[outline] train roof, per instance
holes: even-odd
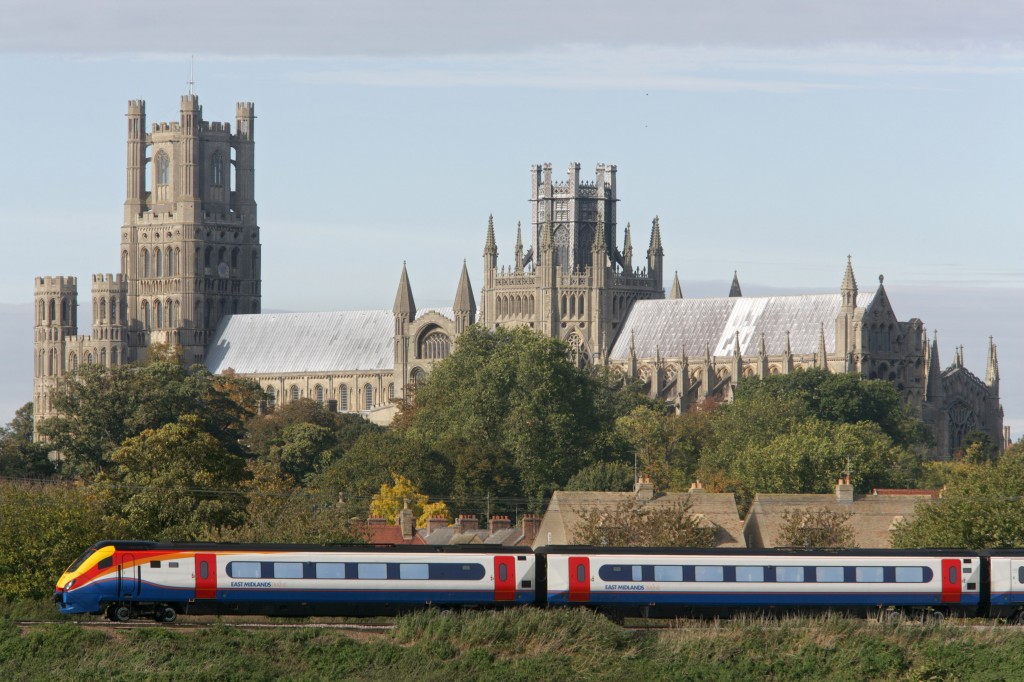
[[[984,552],[964,548],[904,549],[824,548],[804,548],[798,547],[758,549],[750,548],[671,548],[588,546],[561,546],[549,545],[536,548],[536,554],[567,555],[630,555],[637,556],[660,555],[687,556],[778,556],[782,557],[805,556],[851,556],[874,557],[926,556],[981,556]],[[1004,550],[993,550],[998,553]]]
[[[308,552],[342,552],[441,553],[510,554],[534,554],[533,550],[528,547],[514,547],[478,544],[464,545],[380,545],[369,544],[345,545],[262,543],[163,542],[140,540],[102,540],[89,547],[94,550],[113,545],[119,551],[201,551]]]

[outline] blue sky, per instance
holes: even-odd
[[[627,220],[643,246],[654,214],[660,216],[668,270],[678,270],[686,295],[722,295],[736,269],[746,293],[836,291],[849,253],[862,288],[873,288],[882,273],[897,314],[938,330],[944,365],[962,343],[968,368],[984,377],[988,335],[999,345],[1003,404],[1016,438],[1024,431],[1024,235],[1024,9],[1016,2],[707,2],[560,3],[382,2],[204,3],[183,0],[173,12],[113,0],[73,3],[0,0],[0,83],[6,96],[0,111],[0,232],[5,238],[0,260],[0,424],[31,397],[29,306],[34,275],[77,274],[86,304],[90,274],[115,271],[124,196],[125,114],[128,99],[145,98],[149,122],[175,120],[194,54],[194,84],[208,120],[233,121],[235,101],[256,102],[257,197],[264,248],[263,309],[318,310],[390,307],[404,259],[420,306],[451,304],[463,258],[478,288],[486,216],[494,213],[501,262],[510,262],[516,222],[528,220],[529,164],[551,162],[562,179],[569,162],[580,162],[587,178],[598,161],[618,165],[620,235]]]

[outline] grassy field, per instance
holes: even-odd
[[[95,629],[64,623],[20,628],[15,621],[28,615],[29,607],[0,616],[0,679],[178,679],[298,679],[533,680],[750,680],[754,679],[917,680],[1013,680],[1024,675],[1024,631],[1016,626],[966,626],[962,623],[884,625],[851,618],[835,617],[710,622],[682,621],[669,630],[625,631],[602,617],[583,610],[517,610],[449,615],[427,612],[398,619],[395,629],[371,634],[317,628],[244,630],[216,624],[206,629],[179,630],[157,627],[141,629]]]

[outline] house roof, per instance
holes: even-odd
[[[840,293],[790,296],[661,299],[637,301],[633,304],[610,353],[611,361],[629,360],[631,344],[635,346],[637,357],[654,357],[659,350],[662,356],[674,357],[703,355],[708,347],[713,357],[732,356],[737,332],[739,336],[741,355],[757,355],[763,333],[767,355],[780,355],[785,352],[787,331],[790,337],[790,349],[793,354],[810,354],[818,351],[820,335],[824,331],[826,349],[835,352],[835,322],[842,303]],[[857,307],[869,308],[874,296],[873,292],[857,296]]]
[[[599,492],[555,491],[541,522],[533,546],[575,544],[576,528],[581,521],[580,513],[593,508],[612,508],[630,499],[636,499],[636,492]],[[741,523],[733,493],[711,493],[703,492],[691,493],[670,492],[655,495],[647,504],[654,507],[669,506],[680,503],[691,503],[691,514],[700,516],[717,527],[716,547],[745,547]]]
[[[854,532],[854,542],[861,548],[890,548],[891,532],[899,522],[910,522],[916,515],[916,507],[918,503],[926,502],[932,499],[919,493],[928,491],[916,491],[918,494],[884,494],[864,496],[856,496],[852,502],[840,502],[835,494],[756,494],[743,526],[743,532],[749,547],[776,547],[785,521],[784,516],[787,512],[827,509],[831,511],[850,514],[849,524]]]
[[[411,539],[405,539],[402,534],[402,530],[400,526],[395,524],[385,525],[375,525],[371,524],[366,526],[367,542],[371,544],[416,545],[425,545],[426,543],[422,537],[417,533],[413,533]]]

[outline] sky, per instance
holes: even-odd
[[[464,258],[476,289],[482,284],[482,249],[488,216],[493,213],[501,263],[511,263],[517,221],[529,221],[529,165],[550,162],[559,180],[574,161],[590,179],[598,162],[617,165],[619,236],[628,221],[642,255],[654,215],[660,216],[667,271],[678,271],[685,296],[726,295],[735,270],[746,294],[837,292],[849,254],[862,291],[875,288],[881,274],[899,319],[919,318],[938,335],[943,366],[963,344],[966,367],[983,378],[989,335],[998,346],[1003,409],[1017,439],[1024,431],[1024,234],[1024,9],[1019,1],[731,1],[535,2],[293,0],[225,3],[176,0],[173,12],[156,3],[0,0],[0,141],[0,425],[31,397],[31,285],[36,275],[71,275],[79,277],[80,331],[87,334],[90,275],[116,271],[125,179],[127,101],[146,99],[148,123],[178,120],[179,97],[193,87],[210,121],[233,121],[236,101],[255,101],[256,190],[263,247],[263,309],[299,311],[391,308],[404,260],[419,307],[451,304]]]

